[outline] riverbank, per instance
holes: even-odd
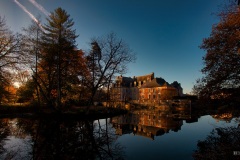
[[[62,112],[54,110],[48,107],[37,107],[20,105],[18,106],[15,105],[11,106],[6,105],[4,106],[0,106],[0,118],[8,117],[9,118],[19,118],[24,117],[22,118],[29,117],[49,117],[71,119],[71,118],[88,119],[99,119],[107,117],[111,117],[127,113],[127,110],[119,108],[108,108],[101,106],[92,106],[87,109],[87,107],[71,107],[60,110]]]

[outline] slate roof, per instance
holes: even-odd
[[[148,77],[151,77],[150,81],[153,77],[154,79],[154,73],[153,72],[151,73],[146,75],[134,77],[135,80],[136,78],[137,82],[142,81],[146,80],[144,81],[146,81]]]
[[[148,88],[161,87],[165,85],[169,86],[169,84],[162,78],[154,78],[152,81],[148,82],[147,82],[140,87],[143,88]]]
[[[128,87],[130,87],[130,83],[133,83],[133,79],[130,77],[128,77],[118,76],[116,82],[122,83],[121,84],[121,86]]]
[[[130,77],[122,77],[122,86],[129,87],[130,87],[130,83],[134,82],[132,81],[134,80]]]
[[[171,85],[176,88],[181,88],[181,84],[176,81],[174,81]]]

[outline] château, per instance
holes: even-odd
[[[168,100],[173,99],[173,97],[179,96],[183,96],[183,90],[181,86],[181,84],[176,81],[170,84],[162,78],[157,78],[154,77],[154,73],[153,72],[151,73],[146,75],[138,76],[131,78],[132,77],[117,76],[114,85],[113,83],[111,98],[112,100],[122,102],[130,101],[134,101],[138,103],[146,103],[157,104],[161,102],[163,100]]]

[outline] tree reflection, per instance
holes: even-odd
[[[0,154],[2,154],[5,150],[3,146],[4,146],[4,140],[6,139],[10,132],[7,121],[7,119],[2,119],[0,122]],[[1,159],[1,155],[0,157]]]
[[[205,140],[201,141],[198,141],[197,148],[197,149],[193,155],[194,159],[199,160],[226,159],[239,159],[240,143],[240,128],[232,127],[229,127],[225,128],[217,128],[210,133]]]
[[[1,141],[0,145],[1,153],[1,157],[4,159],[8,158],[12,159],[19,157],[18,149],[16,149],[14,153],[10,148],[5,148],[9,154],[3,154],[4,144],[5,140],[7,136],[13,136],[16,138],[26,139],[26,137],[31,136],[30,141],[25,141],[29,147],[27,153],[29,153],[25,158],[29,159],[98,159],[123,159],[123,148],[119,144],[115,143],[117,137],[114,132],[107,119],[103,120],[93,121],[72,120],[64,121],[60,118],[45,118],[37,120],[29,119],[19,119],[11,120],[5,123],[3,119],[0,121],[1,129],[0,135]]]
[[[31,144],[31,138],[28,134],[24,128],[21,124],[18,124],[18,119],[14,118],[15,119],[5,118],[4,119],[0,119],[0,135],[1,133],[0,144],[1,148],[0,159],[16,159],[15,157],[18,155],[18,157],[17,159],[28,159],[30,158],[28,154],[31,147],[30,142]]]

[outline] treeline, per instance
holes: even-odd
[[[9,29],[4,18],[0,16],[0,103],[4,103],[13,101],[22,102],[33,102],[37,105],[45,105],[57,109],[70,104],[79,104],[90,105],[98,98],[103,98],[108,101],[110,87],[115,74],[124,74],[127,70],[127,64],[135,60],[135,54],[123,40],[118,38],[114,32],[101,37],[91,39],[90,46],[90,51],[84,51],[77,48],[76,39],[78,36],[75,29],[73,29],[74,23],[69,14],[62,8],[57,8],[46,20],[46,24],[43,26],[34,22],[28,27],[23,29],[22,34],[13,34]],[[12,97],[14,90],[13,84],[17,81],[20,87],[17,91],[17,99]]]

